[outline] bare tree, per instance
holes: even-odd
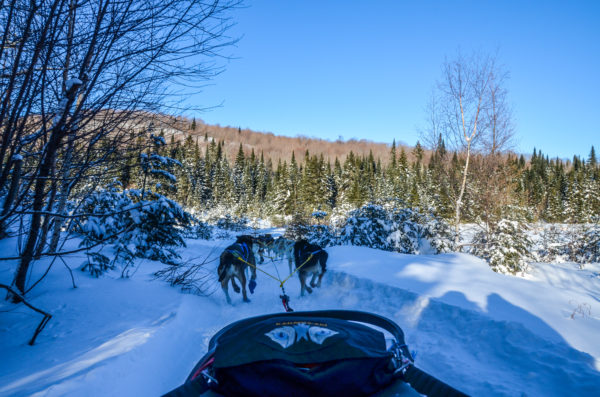
[[[513,112],[511,107],[508,102],[508,92],[505,86],[509,76],[507,72],[502,71],[500,67],[494,67],[491,71],[490,81],[487,94],[488,98],[488,103],[485,109],[485,121],[487,124],[483,130],[481,142],[481,148],[484,154],[494,155],[505,152],[513,148],[513,143],[515,131]]]
[[[471,159],[473,152],[490,155],[490,159],[508,148],[513,136],[512,115],[506,101],[507,92],[504,86],[507,76],[498,65],[495,57],[477,54],[467,57],[459,53],[455,59],[444,61],[442,79],[438,82],[427,108],[428,126],[422,133],[434,151],[442,136],[450,149],[459,153],[463,161],[462,176],[454,198],[454,220],[457,244],[459,239],[459,227],[463,210],[463,202],[468,180]],[[497,159],[494,160],[487,170],[497,170]]]
[[[5,231],[13,221],[27,213],[26,241],[15,276],[14,284],[21,294],[25,294],[27,273],[34,255],[43,253],[47,233],[52,229],[50,249],[57,249],[58,236],[64,225],[67,201],[75,191],[86,192],[82,185],[116,176],[116,158],[134,132],[143,134],[149,116],[179,109],[181,96],[176,95],[177,86],[198,87],[221,70],[216,59],[222,48],[235,41],[226,35],[231,25],[228,11],[237,5],[237,0],[0,0],[0,190],[3,200],[0,224]]]

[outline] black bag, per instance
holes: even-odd
[[[412,358],[404,341],[404,334],[396,324],[386,318],[365,312],[336,310],[326,311],[282,313],[256,317],[239,321],[224,328],[211,339],[208,352],[192,371],[185,384],[166,395],[170,397],[199,396],[211,390],[213,395],[238,396],[277,396],[368,396],[384,390],[399,381],[408,382],[419,392],[430,395],[465,395],[414,367]],[[373,325],[388,331],[394,336],[391,346],[387,347],[385,337],[381,331],[360,323]]]

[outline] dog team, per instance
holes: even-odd
[[[224,250],[220,256],[220,260],[218,268],[218,278],[226,297],[227,302],[231,305],[231,299],[228,290],[228,285],[230,281],[234,291],[242,294],[244,302],[249,302],[246,287],[247,281],[250,292],[253,292],[256,282],[256,272],[257,268],[256,257],[259,256],[259,263],[264,263],[264,257],[270,254],[273,261],[288,259],[289,275],[293,273],[293,262],[299,277],[301,288],[301,296],[304,296],[305,292],[312,293],[312,288],[320,287],[322,278],[326,270],[327,252],[322,248],[303,239],[295,241],[282,237],[274,238],[269,234],[259,236],[243,235],[238,236],[235,242]],[[246,270],[249,266],[251,275],[249,282],[246,277]],[[306,284],[309,277],[311,277],[310,286]],[[236,277],[240,283],[241,287],[236,284]]]

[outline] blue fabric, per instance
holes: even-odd
[[[230,253],[237,257],[241,257],[244,261],[248,261],[249,254],[249,250],[246,244],[247,243],[236,243],[225,250],[225,251]],[[229,249],[232,247],[236,247],[238,249]]]

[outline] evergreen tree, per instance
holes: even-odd
[[[285,215],[293,213],[294,207],[294,198],[292,194],[291,179],[289,175],[290,168],[285,161],[282,163],[280,158],[274,177],[274,186],[272,192],[272,199],[274,210],[277,214]]]
[[[597,164],[597,161],[594,146],[592,146],[591,149],[589,156],[588,163],[592,168],[595,168]]]
[[[476,235],[473,240],[474,246],[474,254],[487,260],[491,268],[497,272],[507,274],[518,274],[527,271],[528,261],[532,260],[530,253],[532,245],[531,241],[526,233],[527,229],[523,223],[515,220],[503,219],[495,225],[493,229],[487,232],[481,232]]]
[[[244,172],[246,164],[245,157],[242,144],[240,143],[238,152],[236,157],[232,175],[234,192],[234,200],[237,205],[246,203],[246,193],[247,187],[244,183]]]
[[[390,152],[390,168],[395,170],[397,162],[396,143],[394,138]]]
[[[288,214],[294,214],[298,213],[299,208],[298,201],[298,189],[301,177],[300,170],[296,161],[294,152],[292,152],[292,156],[290,162],[287,174],[287,185],[289,190],[291,203],[291,212]]]
[[[331,166],[331,162],[327,162],[327,169],[325,173],[326,177],[325,182],[325,188],[326,192],[325,201],[328,208],[332,210],[337,207],[338,191],[337,183],[336,182],[336,178]],[[338,164],[339,167],[339,161]]]

